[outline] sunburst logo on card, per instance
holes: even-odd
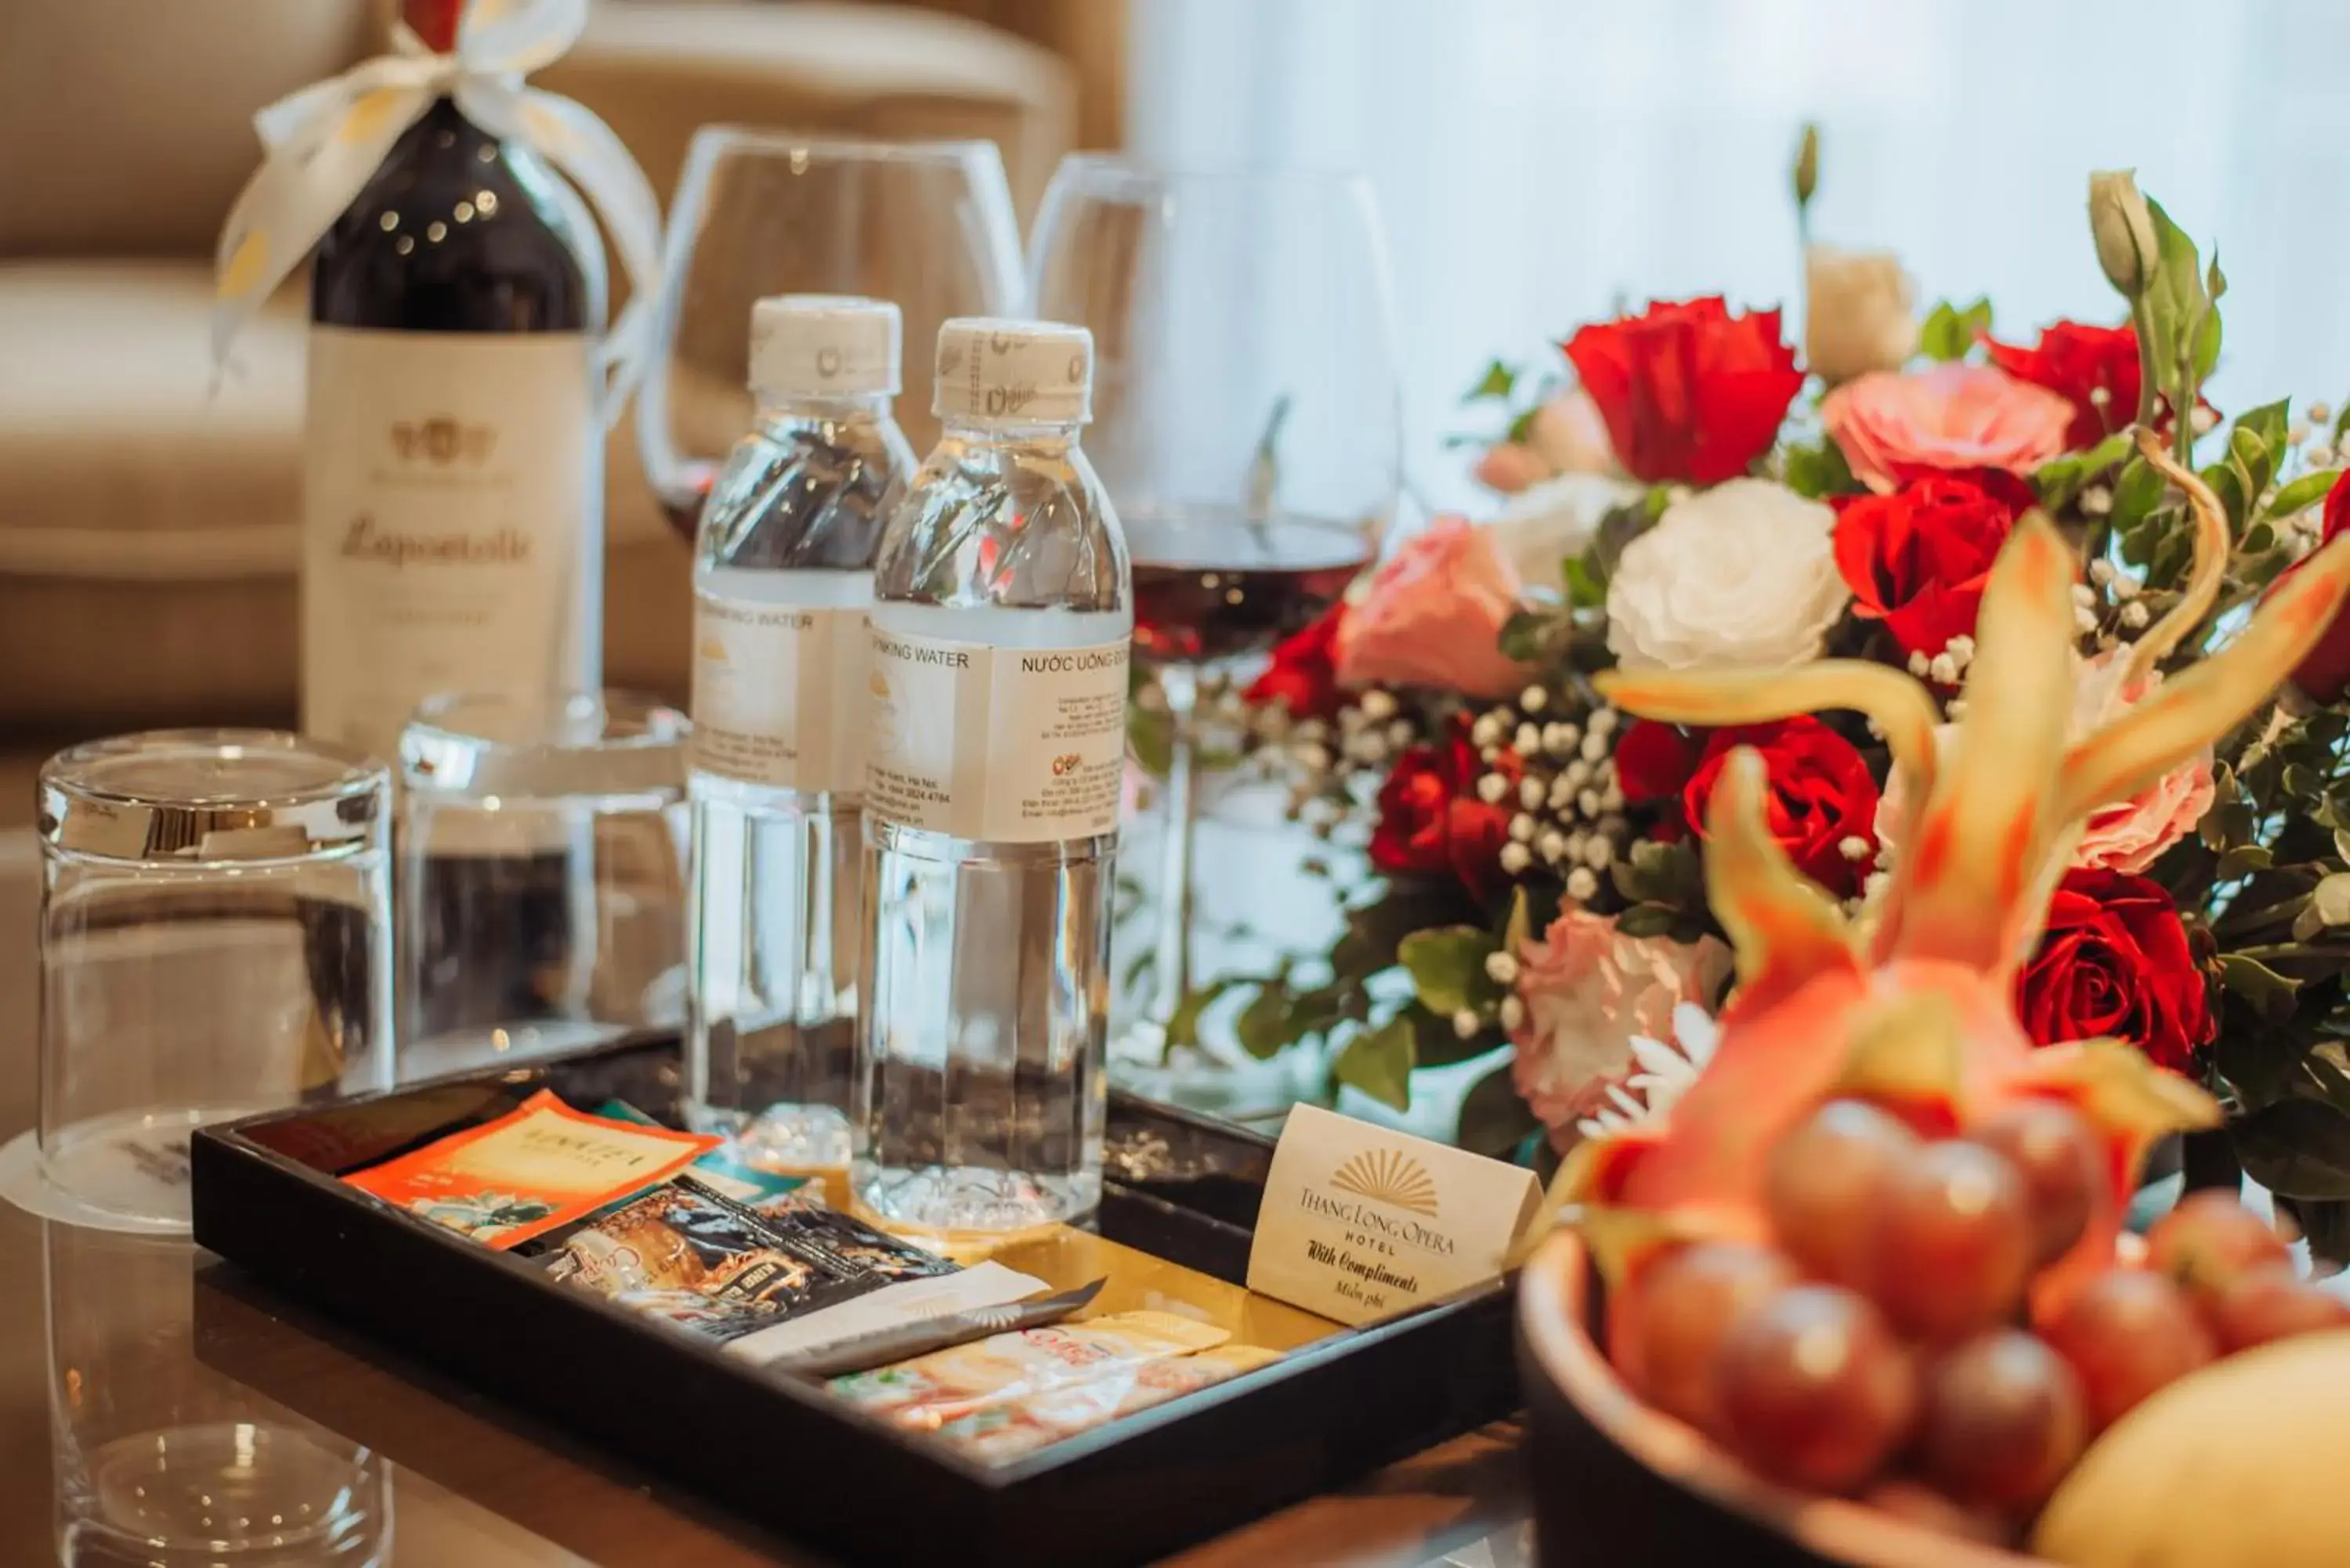
[[[1367,1199],[1434,1218],[1439,1210],[1436,1185],[1420,1163],[1407,1153],[1390,1148],[1360,1150],[1338,1167],[1332,1179],[1332,1186]]]

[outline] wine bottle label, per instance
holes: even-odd
[[[691,691],[693,767],[728,779],[795,791],[855,795],[862,790],[868,722],[861,702],[868,646],[866,609],[873,598],[870,572],[723,568],[706,574],[697,590]]]
[[[1052,611],[951,611],[884,605],[874,610],[867,701],[871,728],[865,788],[865,808],[880,821],[972,839],[1024,844],[1087,837],[1114,832],[1118,825],[1131,626],[1123,615]],[[986,629],[998,639],[981,643],[930,634],[956,622]]]
[[[310,332],[302,592],[304,729],[391,758],[405,720],[422,699],[442,691],[530,694],[599,684],[601,430],[593,410],[589,347],[583,334],[429,333],[317,326]]]

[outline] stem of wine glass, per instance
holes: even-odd
[[[1189,664],[1172,663],[1161,667],[1157,675],[1170,718],[1170,762],[1164,788],[1165,814],[1159,885],[1161,914],[1154,967],[1156,996],[1148,1018],[1159,1030],[1165,1052],[1176,1044],[1166,1032],[1191,990],[1191,935],[1194,908],[1191,864],[1197,809],[1194,783],[1195,713],[1198,686],[1196,670]]]

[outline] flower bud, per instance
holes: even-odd
[[[1815,122],[1806,122],[1802,128],[1793,174],[1794,192],[1799,210],[1807,207],[1817,189],[1819,178],[1820,149],[1819,130]]]
[[[2160,248],[2148,206],[2135,182],[2134,171],[2095,172],[2091,175],[2088,207],[2093,236],[2100,265],[2111,285],[2134,303],[2148,287]]]

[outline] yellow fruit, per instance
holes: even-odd
[[[2074,1568],[2338,1568],[2350,1563],[2350,1508],[2345,1507],[2345,1460],[2350,1460],[2350,1328],[2305,1335],[2227,1358],[2184,1377],[2143,1402],[2092,1446],[2044,1510],[2032,1545],[2040,1556]]]

